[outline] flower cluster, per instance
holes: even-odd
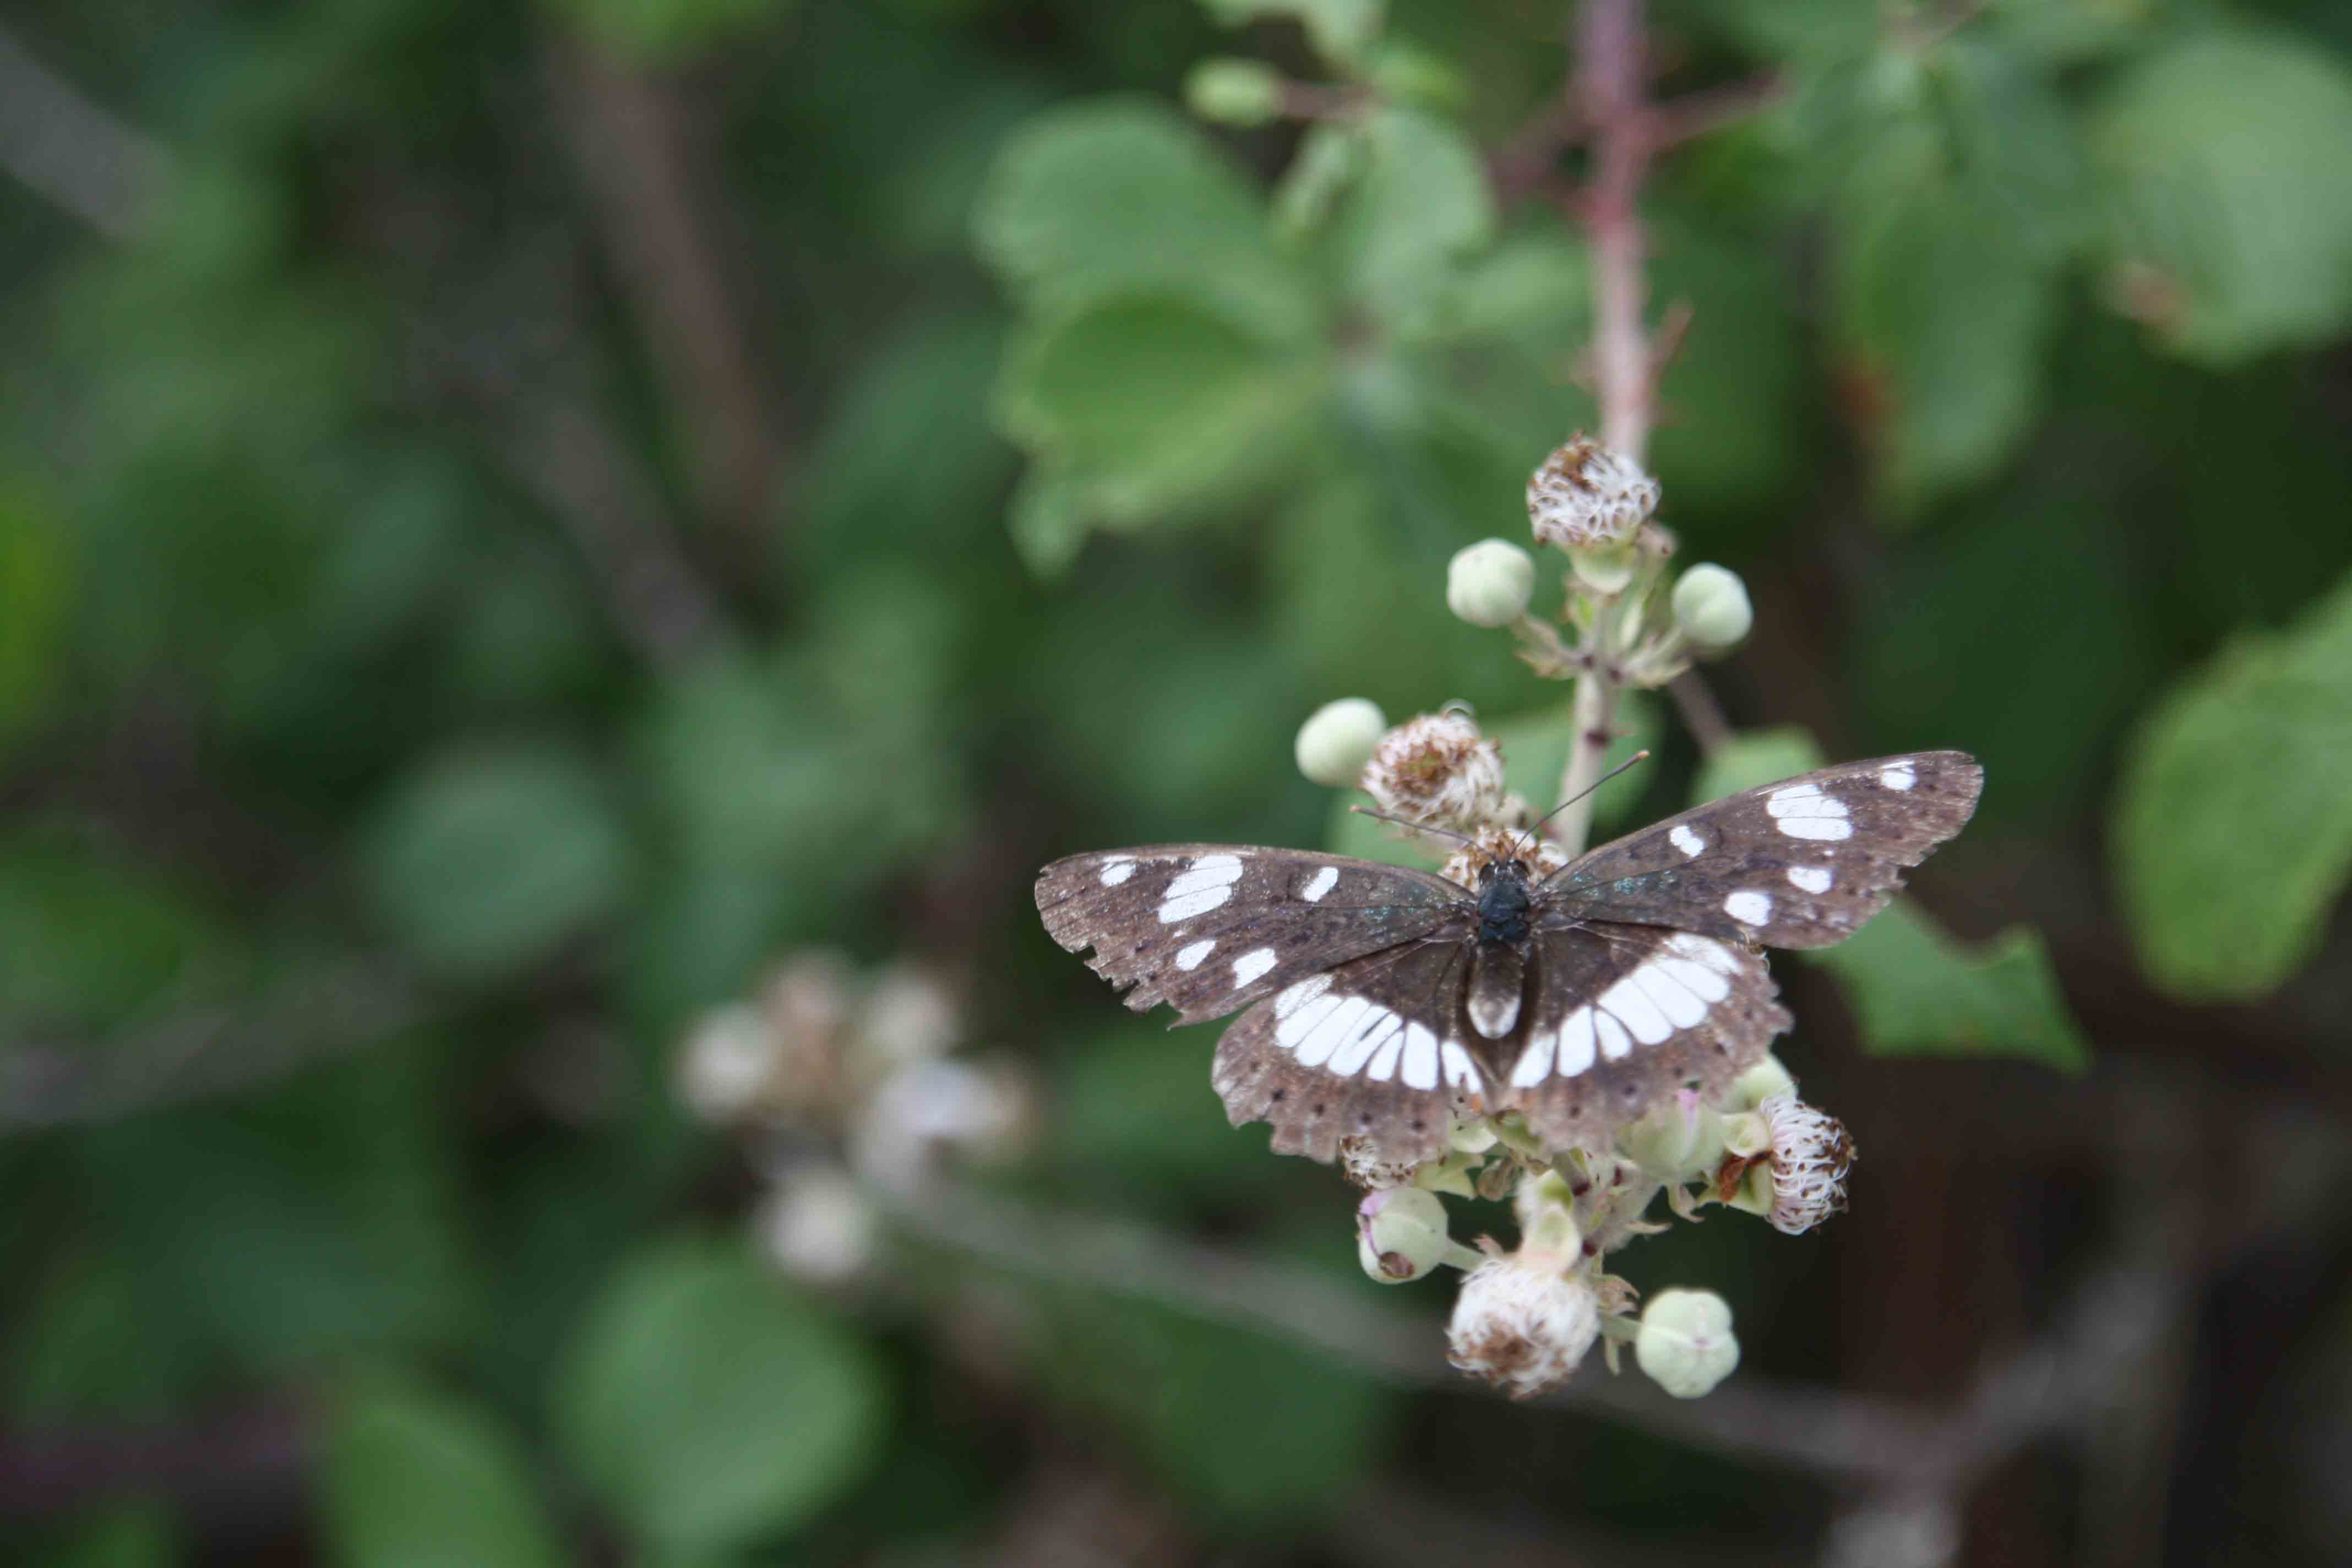
[[[716,1008],[695,1024],[677,1054],[674,1068],[678,1097],[698,1118],[753,1135],[771,1186],[753,1224],[768,1255],[789,1271],[816,1282],[835,1283],[861,1273],[871,1259],[877,1226],[866,1184],[908,1185],[942,1154],[983,1161],[1011,1157],[1029,1141],[1036,1115],[1027,1080],[1006,1064],[961,1060],[949,1055],[961,1042],[961,1009],[952,991],[934,973],[898,963],[862,975],[845,954],[814,948],[793,955],[772,971],[753,999]]]
[[[1360,1262],[1372,1279],[1402,1284],[1450,1266],[1464,1273],[1448,1331],[1453,1365],[1522,1398],[1559,1385],[1601,1344],[1612,1369],[1628,1343],[1642,1371],[1676,1397],[1703,1395],[1738,1365],[1729,1306],[1712,1291],[1664,1289],[1643,1306],[1632,1285],[1608,1269],[1612,1253],[1664,1226],[1648,1216],[1662,1194],[1672,1215],[1693,1220],[1709,1205],[1752,1213],[1793,1235],[1841,1210],[1853,1145],[1835,1119],[1801,1100],[1786,1068],[1768,1054],[1717,1094],[1669,1089],[1570,1147],[1546,1148],[1515,1111],[1455,1121],[1445,1157],[1417,1165],[1378,1161],[1360,1139],[1340,1145],[1344,1171],[1365,1192],[1355,1215]],[[1513,631],[1522,658],[1542,675],[1579,685],[1562,803],[1600,778],[1619,689],[1659,686],[1744,639],[1754,618],[1744,584],[1725,567],[1703,563],[1672,576],[1673,535],[1654,521],[1661,488],[1633,458],[1580,435],[1551,454],[1529,479],[1528,500],[1532,542],[1566,553],[1564,611],[1555,623],[1530,614],[1538,573],[1527,548],[1497,539],[1463,549],[1448,566],[1446,602],[1463,621]],[[1445,858],[1440,874],[1470,888],[1486,868],[1516,859],[1537,879],[1566,865],[1582,847],[1584,817],[1572,817],[1560,840],[1532,831],[1534,812],[1507,787],[1502,749],[1460,705],[1391,725],[1370,700],[1347,698],[1320,709],[1298,731],[1297,752],[1302,773],[1331,788],[1359,787],[1379,813]],[[1452,1237],[1444,1196],[1498,1198],[1511,1195],[1520,1238],[1512,1249],[1482,1237],[1475,1250]]]

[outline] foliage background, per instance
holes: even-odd
[[[1517,531],[1527,469],[1592,410],[1573,373],[1591,308],[1582,238],[1513,163],[1563,79],[1566,7],[1526,0],[886,0],[24,2],[1,41],[0,331],[0,1513],[29,1562],[1404,1562],[1439,1550],[1523,1560],[1807,1562],[1851,1539],[1852,1489],[1617,1421],[1409,1384],[1157,1300],[980,1267],[934,1236],[869,1292],[831,1298],[780,1280],[742,1239],[755,1178],[671,1097],[669,1059],[689,1022],[803,943],[923,959],[962,984],[974,1039],[1030,1064],[1053,1108],[1013,1194],[1284,1260],[1436,1338],[1441,1288],[1381,1296],[1351,1268],[1343,1188],[1222,1125],[1197,1036],[1129,1018],[1034,926],[1028,878],[1055,853],[1164,838],[1320,843],[1331,802],[1291,770],[1291,731],[1317,702],[1360,692],[1399,715],[1465,697],[1538,757],[1558,698],[1443,609],[1443,563],[1462,543]],[[1970,1563],[2340,1561],[2352,1441],[2352,1239],[2338,1206],[2352,1120],[2351,791],[2352,26],[2323,0],[2013,0],[1953,8],[1673,0],[1649,18],[1661,94],[1774,78],[1772,104],[1663,159],[1647,189],[1653,308],[1692,310],[1652,456],[1688,552],[1748,574],[1759,632],[1710,678],[1755,755],[1965,746],[1988,765],[1983,814],[1921,880],[1920,908],[1832,967],[1780,964],[1801,1026],[1783,1053],[1864,1149],[1851,1216],[1795,1244],[1727,1219],[1662,1244],[1639,1283],[1707,1282],[1733,1298],[1753,1379],[1948,1405],[2120,1248],[2157,1268],[2164,1331],[2084,1425],[2008,1449],[1965,1492]],[[1182,84],[1217,54],[1380,94],[1353,128],[1188,122]],[[1689,739],[1664,723],[1663,763],[1612,808],[1621,823],[1706,787]]]

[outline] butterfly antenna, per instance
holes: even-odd
[[[1561,811],[1581,800],[1612,779],[1649,758],[1651,752],[1646,749],[1643,749],[1575,795],[1561,802],[1529,827],[1523,836],[1530,848],[1545,825]]]
[[[1438,834],[1475,846],[1475,840],[1470,837],[1450,829],[1387,814],[1361,805],[1351,805],[1349,809],[1354,813],[1402,826],[1414,831]]]

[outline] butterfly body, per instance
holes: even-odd
[[[1344,1142],[1383,1163],[1441,1158],[1454,1116],[1518,1110],[1548,1147],[1602,1146],[1612,1128],[1687,1087],[1713,1093],[1761,1057],[1788,1022],[1759,947],[1820,947],[1847,937],[1892,897],[1901,873],[1958,831],[1973,811],[1982,775],[1971,758],[1946,751],[1850,763],[1733,795],[1604,845],[1548,875],[1514,858],[1486,858],[1470,887],[1428,872],[1316,852],[1245,846],[1169,845],[1069,857],[1040,873],[1036,900],[1049,933],[1127,992],[1131,1009],[1172,1004],[1183,1024],[1241,1012],[1220,1043],[1211,1077],[1234,1122],[1269,1121],[1276,1150],[1332,1160]]]

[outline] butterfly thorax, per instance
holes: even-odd
[[[1523,862],[1514,860],[1483,867],[1479,874],[1481,890],[1476,906],[1479,919],[1478,942],[1483,945],[1517,945],[1527,942],[1529,932],[1528,914],[1533,901]]]

